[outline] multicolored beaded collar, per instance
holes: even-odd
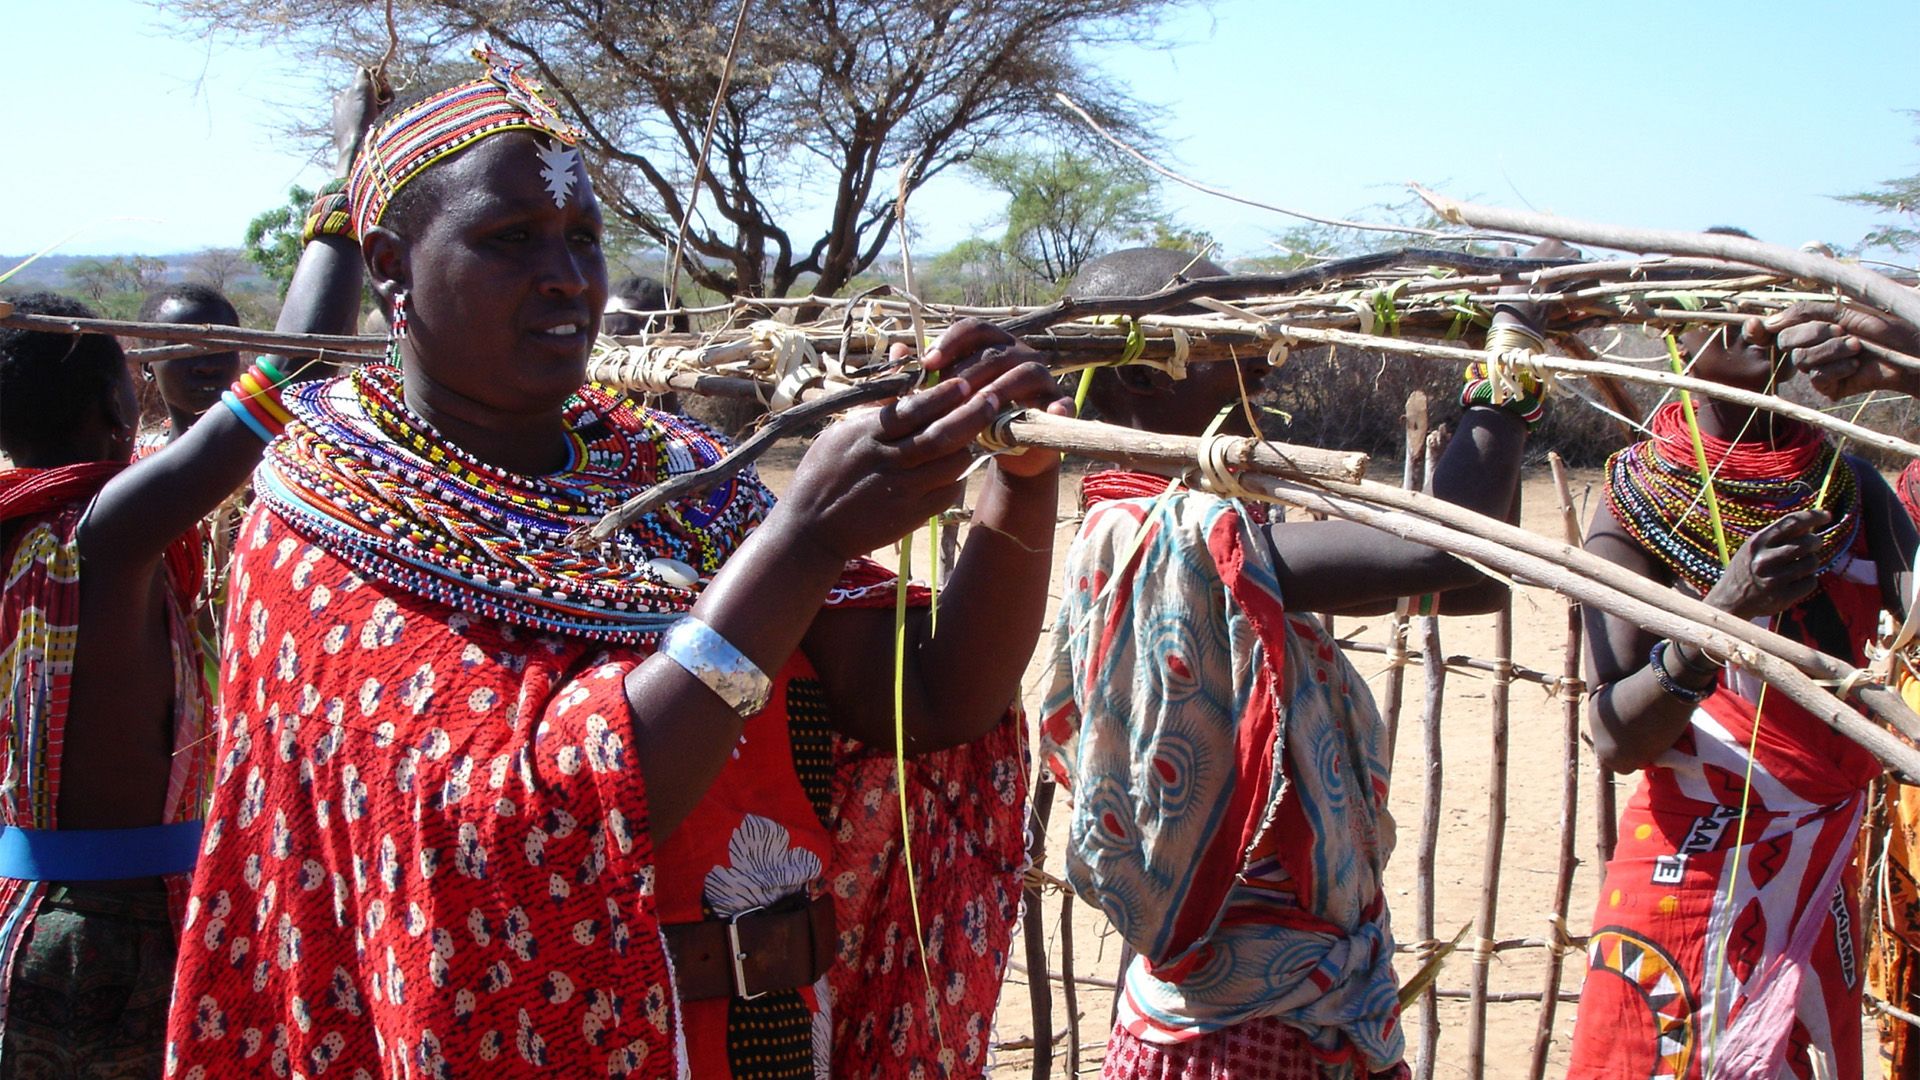
[[[452,446],[405,405],[399,371],[372,365],[346,378],[289,388],[282,401],[295,419],[269,449],[256,479],[256,492],[313,542],[373,579],[478,616],[567,635],[623,643],[649,642],[694,603],[700,585],[675,582],[668,558],[708,579],[771,508],[772,496],[750,469],[701,497],[666,506],[627,528],[596,556],[575,553],[565,542],[572,531],[661,480],[711,464],[727,451],[723,439],[694,421],[640,409],[599,387],[584,386],[566,406],[573,461],[560,473],[530,478],[495,469]]]
[[[1774,443],[1727,442],[1703,435],[1702,439],[1729,551],[1734,552],[1761,529],[1787,515],[1817,505],[1833,513],[1833,523],[1820,534],[1821,573],[1831,569],[1848,554],[1860,524],[1860,498],[1853,470],[1836,460],[1836,452],[1813,427],[1777,417]],[[1609,458],[1605,495],[1618,520],[1642,547],[1703,596],[1723,573],[1703,493],[1702,480],[1679,402],[1670,402],[1656,411],[1651,424],[1654,438],[1632,444]]]

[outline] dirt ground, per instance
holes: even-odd
[[[1494,940],[1546,938],[1558,857],[1565,713],[1562,703],[1542,686],[1518,682],[1512,687],[1507,745],[1507,819],[1498,867]],[[1489,831],[1494,729],[1487,674],[1453,669],[1447,676],[1441,724],[1443,769],[1435,877],[1436,935],[1445,940],[1475,921],[1480,908]],[[1097,1075],[1109,1025],[1120,942],[1095,907],[1075,902],[1072,935],[1080,1045],[1077,1074],[1068,1070],[1067,1011],[1057,977],[1052,986],[1054,1053],[1050,1076]],[[1397,850],[1386,875],[1397,940],[1415,941],[1415,862],[1423,801],[1422,711],[1425,679],[1418,667],[1408,667],[1390,808],[1398,827]],[[1496,951],[1488,967],[1491,994],[1529,995],[1531,1000],[1490,1002],[1486,1007],[1485,1077],[1527,1077],[1538,1026],[1548,952],[1542,947]],[[1520,588],[1515,595],[1512,626],[1515,664],[1552,674],[1560,673],[1568,620],[1566,602],[1546,589]],[[1435,1077],[1468,1077],[1470,1016],[1464,994],[1471,981],[1470,932],[1439,975],[1440,1002]],[[1033,1076],[1030,989],[1016,929],[1014,955],[995,1022],[995,1079]],[[1583,747],[1575,848],[1579,861],[1567,918],[1568,933],[1582,936],[1590,925],[1600,873],[1595,842],[1595,785],[1593,760]],[[1444,653],[1487,658],[1493,655],[1494,617],[1447,618],[1440,629]],[[1562,530],[1549,474],[1543,469],[1526,474],[1522,524],[1531,531],[1558,537]],[[1556,1007],[1546,1076],[1564,1075],[1576,1004],[1565,1000]],[[1063,485],[1055,569],[1078,524],[1076,469]],[[1343,639],[1381,643],[1389,619],[1338,619],[1334,630]],[[1043,869],[1059,876],[1067,815],[1064,806],[1054,807]],[[1575,471],[1571,488],[1583,524],[1600,488],[1599,471]],[[763,467],[763,476],[778,491],[789,477],[800,447],[783,445]],[[1060,974],[1059,895],[1045,897],[1050,971]],[[1349,656],[1379,697],[1387,680],[1383,656],[1355,651]],[[1028,714],[1036,716],[1044,688],[1043,655],[1037,654],[1023,685]],[[1565,959],[1562,992],[1578,991],[1586,966],[1578,948]],[[1410,1060],[1422,1040],[1417,1006],[1406,1018]],[[1405,954],[1396,966],[1404,980],[1418,965]],[[1617,785],[1620,803],[1630,797],[1630,779]],[[1876,1049],[1868,1033],[1868,1061]]]

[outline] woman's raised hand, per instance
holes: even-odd
[[[976,439],[1005,407],[1023,406],[1070,414],[1071,404],[1035,351],[996,327],[977,320],[963,320],[949,328],[926,357],[926,367],[945,373],[940,383],[873,409],[851,414],[815,438],[782,504],[785,510],[806,517],[805,537],[842,559],[856,557],[895,541],[955,502]],[[1013,476],[1040,476],[1058,467],[1058,454],[1034,452],[997,458],[996,467]]]
[[[1862,342],[1909,354],[1920,352],[1920,330],[1894,317],[1854,306],[1801,302],[1762,320],[1751,320],[1748,335],[1755,338],[1755,330],[1770,334],[1795,369],[1807,373],[1816,390],[1834,400],[1869,390],[1890,390],[1911,394],[1920,391],[1920,373],[1900,368],[1862,348]]]
[[[998,327],[971,317],[952,324],[925,356],[925,367],[964,379],[977,390],[970,408],[985,414],[980,430],[984,429],[1003,408],[1014,406],[1040,409],[1059,415],[1072,415],[1072,401],[1062,390],[1056,376],[1045,366],[1044,355]],[[1037,476],[1058,467],[1058,453],[1029,450],[1024,453],[997,456],[996,466],[1011,476]]]
[[[1821,509],[1799,511],[1785,516],[1758,531],[1737,551],[1721,578],[1704,599],[1708,603],[1741,619],[1775,615],[1810,595],[1818,588],[1818,573],[1821,568],[1819,531],[1833,522],[1831,512]]]
[[[359,68],[351,84],[334,97],[331,128],[336,157],[336,176],[346,176],[360,145],[385,104],[392,100],[392,90],[385,85],[384,76],[377,75],[365,68]]]

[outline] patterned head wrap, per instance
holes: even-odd
[[[361,237],[378,224],[394,196],[412,179],[490,135],[517,130],[541,133],[573,147],[580,135],[541,94],[542,87],[523,73],[520,65],[483,46],[472,54],[488,68],[485,77],[439,92],[395,114],[373,132],[354,164],[348,182],[354,236]]]

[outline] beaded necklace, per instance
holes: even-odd
[[[661,508],[629,526],[596,553],[576,553],[565,541],[574,530],[658,481],[711,464],[727,451],[721,438],[693,421],[636,408],[604,389],[586,385],[568,402],[565,419],[572,460],[558,473],[530,478],[490,466],[447,442],[405,404],[398,370],[374,364],[344,379],[289,388],[282,400],[295,420],[271,447],[255,483],[260,495],[305,535],[364,575],[477,616],[592,639],[631,643],[651,639],[693,604],[699,588],[676,582],[649,562],[665,556],[710,577],[772,506],[772,496],[749,470],[706,494]]]
[[[1759,530],[1789,514],[1818,506],[1833,513],[1833,523],[1819,534],[1821,573],[1830,570],[1848,554],[1860,522],[1860,499],[1852,469],[1835,462],[1836,452],[1812,426],[1777,418],[1777,437],[1772,443],[1730,442],[1701,434],[1730,551],[1736,551]],[[1701,478],[1678,402],[1663,405],[1652,418],[1653,438],[1630,445],[1609,458],[1606,495],[1618,520],[1640,545],[1701,594],[1708,592],[1723,573],[1704,503]]]

